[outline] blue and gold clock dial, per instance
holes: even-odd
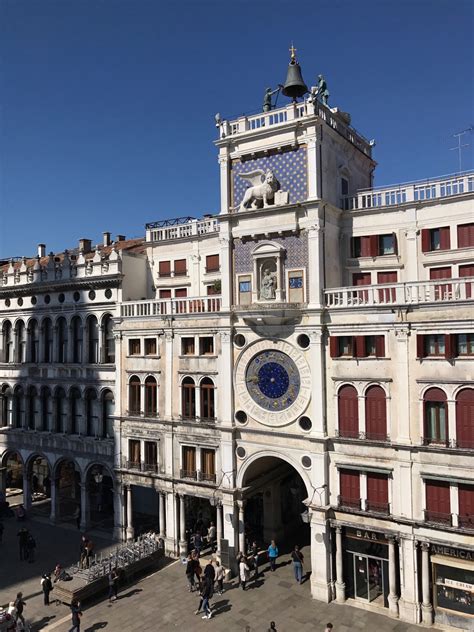
[[[294,403],[300,390],[300,376],[297,366],[288,355],[280,351],[269,350],[261,352],[252,358],[248,365],[246,372],[246,378],[247,390],[254,401],[265,410],[274,411],[281,411],[286,409]]]

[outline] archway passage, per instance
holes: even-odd
[[[72,460],[63,460],[58,465],[56,469],[57,518],[60,520],[71,520],[79,514],[81,505],[81,491],[80,487],[81,481],[81,475],[78,467]]]
[[[290,551],[297,543],[300,547],[310,543],[310,527],[308,523],[306,507],[303,502],[309,495],[305,484],[301,476],[295,468],[282,459],[271,456],[264,456],[250,464],[244,474],[242,487],[243,491],[244,511],[245,547],[246,551],[255,540],[260,548],[266,548],[272,539],[276,540],[281,553]]]
[[[30,494],[30,498],[25,498],[25,506],[29,507],[31,502],[35,513],[39,513],[45,516],[49,516],[51,509],[51,472],[49,464],[46,458],[41,455],[35,455],[28,460],[27,465],[27,476],[29,483],[27,492]]]
[[[113,485],[113,479],[108,469],[100,464],[94,464],[89,469],[87,475],[87,491],[89,507],[89,514],[87,524],[90,527],[98,528],[106,530],[112,530],[114,525]]]
[[[23,486],[23,460],[18,452],[9,451],[3,456],[2,465],[6,468],[5,477],[5,490],[6,496],[10,498],[10,505],[11,503],[11,497],[13,496],[22,494]]]

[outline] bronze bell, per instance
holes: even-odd
[[[300,66],[296,60],[295,54],[296,50],[292,46],[290,50],[291,54],[291,60],[288,68],[286,80],[282,90],[283,94],[291,98],[295,101],[299,97],[301,97],[309,91],[303,79]]]

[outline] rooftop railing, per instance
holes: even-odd
[[[212,295],[204,297],[189,297],[165,299],[158,299],[124,302],[121,306],[121,316],[129,318],[139,318],[153,316],[161,316],[219,312],[221,305],[221,296]]]
[[[166,241],[180,239],[190,238],[194,236],[200,236],[219,232],[219,223],[217,219],[211,218],[205,218],[200,220],[189,218],[183,218],[187,220],[182,223],[166,223],[170,221],[146,224],[146,242]]]

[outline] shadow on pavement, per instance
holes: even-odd
[[[104,628],[109,624],[106,622],[98,622],[85,629],[84,632],[94,632],[97,630],[99,630]]]
[[[140,588],[135,588],[126,593],[122,593],[117,596],[117,601],[123,599],[131,597],[138,593],[142,592],[144,590]]]
[[[223,599],[212,604],[212,608],[213,616],[226,612],[230,611],[232,607],[228,599]]]
[[[56,618],[56,614],[51,616],[45,616],[41,619],[31,624],[31,628],[32,632],[36,632],[47,626],[52,619]]]

